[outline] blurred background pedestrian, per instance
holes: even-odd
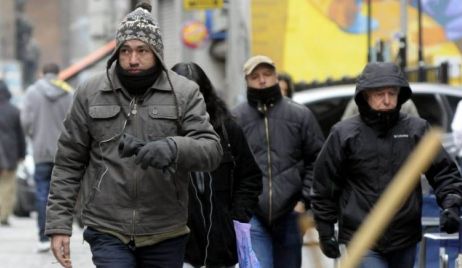
[[[462,99],[458,104],[456,110],[451,126],[451,127],[453,134],[454,143],[457,151],[456,156],[457,161],[458,159],[459,169],[462,170]]]
[[[60,69],[58,65],[54,63],[48,63],[43,66],[42,71],[43,77],[28,87],[25,94],[21,114],[21,120],[24,131],[26,135],[32,141],[32,150],[35,167],[34,179],[36,188],[36,209],[38,213],[37,220],[39,241],[37,247],[38,252],[48,251],[50,247],[49,237],[44,234],[46,207],[55,154],[57,149],[57,141],[59,136],[63,129],[63,121],[72,101],[72,88],[66,83],[58,79]]]
[[[292,98],[294,91],[294,86],[292,78],[289,74],[285,73],[279,73],[278,75],[279,85],[282,95],[288,97],[288,98]]]
[[[15,200],[16,186],[15,176],[18,163],[25,158],[26,146],[25,138],[20,123],[20,112],[14,105],[10,103],[11,94],[6,84],[3,80],[0,80],[0,225],[5,226],[9,226],[9,221],[8,219],[12,212]]]

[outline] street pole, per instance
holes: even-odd
[[[371,62],[372,57],[371,44],[371,19],[372,11],[371,0],[368,0],[367,3],[367,61],[368,63]]]
[[[399,63],[401,68],[404,74],[407,66],[407,25],[408,21],[407,10],[407,0],[401,0],[400,5],[400,24],[401,32],[399,42],[399,58],[400,62]]]
[[[225,73],[226,71],[226,90],[224,99],[231,108],[241,101],[245,95],[246,86],[242,69],[243,64],[250,57],[250,41],[251,35],[250,20],[251,14],[250,16],[251,1],[245,0],[234,0],[229,2],[229,25],[227,41],[227,51]]]
[[[424,63],[423,53],[422,34],[423,36],[422,27],[422,7],[421,0],[417,0],[418,8],[418,82],[422,82],[426,81],[425,62]]]

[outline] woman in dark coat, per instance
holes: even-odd
[[[16,189],[15,186],[15,177],[17,165],[20,160],[24,159],[26,147],[25,137],[21,128],[19,110],[13,105],[10,102],[11,95],[5,82],[0,79],[0,225],[9,225],[8,218],[12,211],[14,205]]]
[[[224,154],[220,166],[212,172],[195,172],[191,174],[188,226],[191,230],[185,256],[185,261],[195,267],[205,266],[210,267],[233,267],[237,262],[236,240],[233,225],[233,220],[241,222],[249,222],[258,201],[258,197],[262,189],[261,172],[258,167],[249,148],[243,132],[232,117],[224,102],[216,94],[214,88],[204,71],[196,63],[178,63],[171,69],[177,73],[197,83],[204,97],[211,122],[220,137]]]

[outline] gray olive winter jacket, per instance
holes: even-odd
[[[57,155],[53,172],[47,209],[46,234],[71,234],[73,212],[78,192],[80,195],[82,220],[85,225],[117,232],[124,235],[133,236],[165,233],[186,226],[187,219],[189,171],[209,171],[215,169],[221,161],[222,150],[218,136],[209,122],[204,101],[196,84],[168,70],[169,82],[166,71],[162,71],[156,81],[143,97],[130,97],[120,83],[112,67],[109,72],[113,86],[104,74],[94,77],[77,89],[73,104],[64,122],[65,130],[59,138]],[[121,133],[127,133],[147,142],[166,137],[171,137],[177,145],[177,156],[172,169],[167,172],[151,167],[144,170],[134,163],[134,157],[122,159],[117,152]]]

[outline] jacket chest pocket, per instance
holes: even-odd
[[[160,138],[161,137],[174,136],[178,134],[178,116],[176,106],[172,105],[152,105],[147,107],[148,111],[148,116],[146,120],[146,127],[149,131],[148,135],[150,139]]]
[[[92,119],[91,124],[89,127],[90,132],[95,140],[102,141],[115,137],[122,133],[123,129],[123,124],[122,120],[118,116],[121,110],[119,106],[115,105],[107,105],[105,106],[91,106],[89,110],[89,114]]]
[[[407,159],[410,154],[413,150],[416,145],[415,141],[410,137],[406,134],[396,134],[393,136],[392,147],[392,155],[391,157],[393,164],[394,162],[396,167],[401,166]]]

